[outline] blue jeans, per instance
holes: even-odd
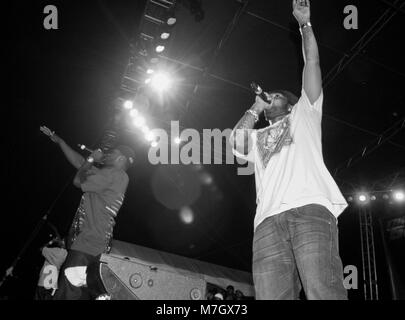
[[[312,204],[292,209],[270,217],[265,220],[255,229],[253,245],[253,278],[255,287],[256,299],[261,300],[288,300],[299,299],[300,292],[303,287],[307,299],[342,300],[347,300],[347,292],[343,285],[343,267],[338,251],[338,237],[337,220],[328,209],[323,206],[315,204]]]

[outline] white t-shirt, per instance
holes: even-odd
[[[311,104],[304,90],[302,90],[301,97],[292,110],[291,114],[283,119],[265,128],[252,131],[252,147],[248,155],[241,154],[233,149],[235,156],[254,162],[257,199],[257,208],[254,223],[254,229],[268,217],[290,209],[310,204],[319,204],[325,206],[336,218],[347,208],[347,203],[325,165],[323,160],[321,138],[321,128],[323,92],[315,103]]]

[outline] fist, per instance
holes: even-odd
[[[301,25],[310,21],[310,4],[309,0],[293,0],[293,14],[299,24]]]
[[[255,102],[253,105],[251,109],[255,111],[259,114],[270,107],[270,104],[269,104],[263,100],[260,96],[256,96]],[[265,92],[264,93],[269,99],[269,95]]]
[[[90,156],[95,160],[93,161],[100,162],[102,160],[104,155],[101,149],[96,149],[98,150],[93,151],[91,155]]]

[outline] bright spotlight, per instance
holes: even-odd
[[[153,75],[152,79],[151,77],[150,85],[156,90],[162,92],[169,89],[171,86],[172,81],[170,77],[167,73],[160,72]]]
[[[126,100],[123,105],[125,109],[126,109],[128,110],[133,108],[133,102],[129,100]]]
[[[145,135],[145,139],[150,142],[154,140],[155,136],[153,132],[151,131],[147,132]]]
[[[405,195],[403,191],[396,191],[393,193],[393,197],[395,201],[401,202],[405,200]]]
[[[144,125],[141,127],[141,129],[142,133],[146,135],[149,131],[149,130],[148,126]]]
[[[141,117],[143,116],[139,116],[135,118],[133,122],[136,127],[142,127],[145,123],[146,122],[145,118]]]
[[[174,25],[176,23],[177,19],[175,17],[171,17],[167,19],[167,24],[170,26]]]
[[[166,32],[163,32],[160,36],[160,37],[162,40],[166,40],[170,37],[170,33]]]
[[[359,195],[359,198],[358,198],[360,202],[366,202],[367,200],[367,196],[363,194]]]
[[[160,53],[164,51],[165,50],[165,46],[161,45],[157,45],[159,46],[156,46],[155,51],[158,53]]]
[[[138,116],[139,112],[137,109],[132,109],[129,114],[130,114],[130,116],[134,118]]]
[[[174,140],[175,144],[180,144],[181,143],[181,139],[178,137],[177,136]]]

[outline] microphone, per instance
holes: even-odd
[[[89,152],[89,153],[93,153],[95,151],[88,148],[83,144],[78,144],[78,145],[81,150],[85,150]]]
[[[93,150],[89,148],[83,144],[78,144],[78,145],[81,150],[85,150],[91,154],[97,150]],[[97,161],[95,161],[95,165],[97,166],[101,166],[104,165],[106,155],[104,154],[101,160]],[[102,151],[100,148],[99,150],[102,152]]]
[[[265,94],[262,89],[257,83],[253,82],[251,82],[250,87],[251,85],[251,90],[263,100],[267,103],[271,104],[271,101]]]

